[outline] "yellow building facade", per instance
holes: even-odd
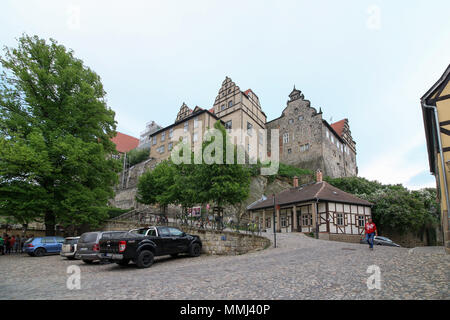
[[[430,171],[435,175],[441,210],[441,218],[445,250],[450,254],[450,234],[449,230],[450,222],[449,210],[450,170],[450,76],[450,64],[442,76],[428,91],[421,99],[422,110],[428,151]]]

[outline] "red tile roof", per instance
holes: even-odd
[[[110,140],[116,144],[116,150],[121,153],[124,153],[129,151],[137,147],[139,143],[139,139],[136,138],[122,133],[117,131],[117,135],[113,138]]]
[[[345,192],[335,187],[324,181],[320,182],[314,183],[296,188],[290,188],[280,192],[276,196],[276,204],[280,206],[319,200],[320,201],[326,201],[371,206],[372,203]],[[273,207],[273,197],[269,197],[265,200],[251,204],[248,208],[248,210],[254,210]]]
[[[343,130],[346,120],[347,122],[347,119],[343,119],[339,121],[331,124],[331,126],[337,134],[338,134],[341,138],[343,134]]]
[[[212,108],[208,110],[209,112],[214,114],[214,108]]]

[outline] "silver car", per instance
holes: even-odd
[[[388,238],[380,236],[375,236],[374,239],[374,245],[379,245],[388,246],[399,247],[401,246],[397,244]],[[365,238],[364,238],[360,240],[361,245],[362,244],[368,244],[368,243]]]
[[[77,251],[77,245],[80,237],[67,237],[65,239],[60,252],[61,257],[64,257],[70,260],[71,260],[75,259],[75,255]]]

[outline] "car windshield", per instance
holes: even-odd
[[[146,228],[142,228],[144,229],[139,229],[131,230],[130,233],[139,234],[143,234],[145,235],[148,229]]]
[[[102,234],[102,239],[112,239],[118,237],[124,237],[129,232],[123,231],[119,232],[106,232]]]
[[[65,239],[64,244],[76,244],[78,243],[78,239]]]
[[[98,233],[96,232],[89,232],[91,233],[86,233],[82,234],[79,240],[79,242],[84,243],[91,243],[96,242]]]

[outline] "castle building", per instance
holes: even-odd
[[[290,93],[286,108],[282,112],[281,116],[266,123],[266,127],[270,136],[270,129],[279,129],[279,154],[280,162],[299,167],[313,170],[320,169],[326,176],[335,177],[356,176],[358,172],[356,161],[356,153],[355,142],[352,137],[349,126],[348,119],[344,119],[335,123],[330,124],[322,118],[322,110],[318,110],[312,107],[310,101],[304,99],[304,95],[294,87],[293,91]],[[271,153],[271,147],[269,143],[268,150]],[[267,138],[270,144],[271,139]]]
[[[158,162],[169,158],[171,151],[180,138],[185,142],[189,141],[192,147],[201,140],[206,130],[212,127],[217,120],[221,120],[224,126],[228,131],[234,144],[243,147],[247,154],[253,159],[265,160],[271,153],[270,137],[271,129],[279,129],[279,162],[311,170],[321,169],[324,174],[332,177],[357,176],[356,151],[355,142],[352,138],[347,118],[331,124],[322,118],[322,111],[311,107],[310,103],[299,90],[295,89],[290,93],[288,102],[280,117],[268,122],[257,95],[250,89],[243,91],[227,76],[221,86],[212,108],[208,110],[196,106],[193,111],[184,102],[181,106],[174,123],[164,128],[160,128],[149,135],[150,157]],[[181,132],[180,136],[174,136],[174,132]],[[266,137],[264,129],[269,129]]]
[[[264,130],[267,118],[261,107],[258,96],[250,89],[243,91],[227,76],[222,84],[214,103],[213,109],[216,116],[222,120],[225,124],[225,128],[228,129],[234,144],[242,146],[247,153],[254,159],[264,159],[266,155],[264,144],[265,139],[263,133],[259,130]]]
[[[150,150],[150,158],[156,160],[156,163],[168,159],[174,146],[180,139],[185,143],[189,143],[193,149],[196,145],[200,145],[204,132],[209,128],[213,128],[214,124],[219,118],[209,110],[203,109],[197,106],[192,110],[184,103],[183,103],[177,115],[175,122],[171,125],[160,129],[150,134],[149,142],[151,147]]]
[[[150,142],[151,134],[152,134],[157,131],[163,128],[154,121],[151,121],[146,124],[146,126],[145,130],[140,133],[140,137],[139,142],[138,149],[150,149],[151,145],[151,140]]]

